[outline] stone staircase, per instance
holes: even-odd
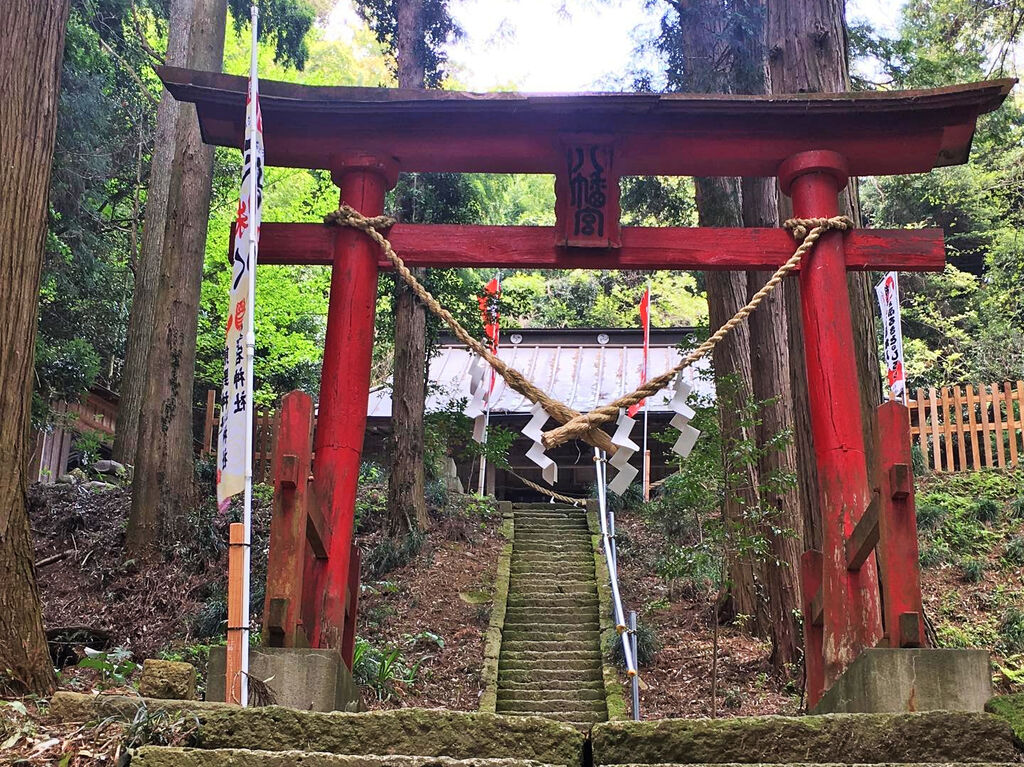
[[[166,730],[176,720],[189,729],[187,747],[146,745],[134,751],[131,767],[291,767],[537,767],[551,764],[560,767],[694,766],[851,767],[858,765],[915,767],[1008,767],[1021,764],[1020,742],[1007,719],[989,714],[934,711],[916,714],[841,714],[824,716],[601,722],[586,731],[547,718],[417,709],[355,713],[316,713],[276,707],[245,709],[224,704],[146,699],[136,696],[57,693],[50,700],[50,717],[56,721],[85,723],[134,722],[138,733],[150,723]],[[1013,723],[1023,722],[1024,699],[996,709]]]
[[[540,716],[585,727],[608,719],[601,651],[601,629],[593,544],[586,512],[573,506],[538,503],[512,506],[513,535],[509,583],[498,665],[496,713],[508,716]]]

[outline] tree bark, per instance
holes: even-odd
[[[758,458],[758,502],[763,513],[772,515],[761,531],[770,544],[769,552],[762,568],[769,617],[773,667],[782,674],[800,655],[800,629],[797,617],[801,604],[799,574],[803,521],[797,490],[781,480],[797,472],[795,444],[790,440],[776,449],[764,451]],[[749,318],[753,401],[762,403],[756,437],[757,445],[762,449],[779,435],[794,430],[793,409],[789,373],[791,363],[788,344],[785,296],[775,290]],[[738,91],[762,95],[769,91],[767,56],[766,0],[741,0],[734,6],[747,22],[738,25],[734,40],[736,61],[734,67]],[[742,214],[744,227],[777,227],[779,223],[777,183],[774,178],[744,178],[742,182]],[[747,272],[747,299],[751,298],[771,277],[770,272]]]
[[[56,683],[44,633],[27,506],[31,411],[39,288],[47,223],[48,195],[55,138],[62,55],[69,0],[6,0],[0,7],[0,102],[4,110],[0,125],[0,263],[0,467],[0,639],[0,668],[7,671],[8,683],[23,692],[47,696]]]
[[[194,503],[192,405],[198,312],[212,183],[213,147],[203,144],[194,105],[181,104],[176,126],[175,151],[169,183],[169,196],[154,314],[152,342],[147,364],[146,387],[140,420],[138,452],[126,542],[128,556],[145,558],[155,555],[161,546],[182,540],[184,519]],[[226,0],[195,0],[189,35],[189,67],[218,72],[222,66],[226,13]]]
[[[175,153],[175,139],[179,108],[178,102],[164,89],[157,111],[153,150],[147,190],[141,254],[134,262],[134,288],[126,341],[125,358],[120,386],[117,425],[113,448],[113,459],[126,464],[135,465],[141,411],[143,407],[147,381],[147,365],[151,342],[166,220],[171,171]],[[172,0],[168,23],[168,40],[165,59],[168,66],[186,66],[187,60],[189,26],[195,0]]]
[[[394,364],[392,402],[392,460],[388,497],[388,518],[386,528],[392,535],[425,530],[429,524],[425,500],[424,451],[424,424],[426,385],[426,309],[402,281],[396,281],[396,298],[394,310]],[[397,30],[396,52],[400,88],[425,88],[425,71],[424,56],[425,36],[422,0],[398,0],[396,8]],[[424,275],[423,269],[414,269],[413,274],[420,280]]]
[[[850,90],[844,0],[770,0],[768,4],[768,59],[772,93],[837,92]],[[791,279],[783,283],[789,324],[790,374],[793,397],[800,500],[807,548],[821,548],[819,493],[809,415],[805,356],[798,282]],[[848,277],[855,342],[855,353],[859,362],[862,413],[869,478],[872,472],[874,448],[874,409],[880,398],[880,379],[869,274],[850,273]],[[855,181],[851,179],[851,185],[841,201],[841,209],[859,225],[859,209]],[[790,199],[780,194],[780,216],[785,219],[791,215]]]

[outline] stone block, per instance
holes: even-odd
[[[813,713],[876,713],[929,711],[936,710],[981,712],[991,697],[991,673],[988,653],[982,650],[925,648],[907,649],[876,648],[865,650],[847,669],[816,706]]]
[[[515,759],[491,759],[483,758],[459,760],[448,757],[346,755],[292,750],[275,752],[271,751],[236,749],[223,749],[205,750],[186,748],[145,746],[137,750],[132,759],[132,767],[293,767],[300,764],[304,767],[540,767],[538,762]]]
[[[266,683],[273,694],[273,702],[277,705],[308,711],[359,711],[361,706],[358,687],[336,651],[328,649],[272,648],[251,648],[249,662],[251,676]],[[208,701],[225,702],[226,676],[226,646],[211,647],[209,658],[206,697]]]
[[[593,765],[668,764],[846,764],[851,765],[903,763],[1014,762],[1020,759],[1010,725],[991,714],[931,712],[914,714],[840,714],[787,717],[774,716],[721,719],[671,719],[643,722],[619,721],[595,725],[591,733]]]
[[[196,698],[196,669],[188,663],[154,659],[145,659],[139,683],[139,691],[142,696],[159,699],[192,700]]]

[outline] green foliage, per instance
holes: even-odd
[[[1012,606],[1005,610],[1000,620],[998,628],[1000,640],[1000,648],[1007,653],[1019,653],[1024,652],[1024,610],[1017,606]]]
[[[918,525],[919,529],[927,530],[936,528],[945,517],[947,513],[946,509],[937,504],[921,502],[917,504],[916,513]]]
[[[86,657],[79,661],[78,667],[93,669],[100,672],[100,689],[113,686],[120,687],[126,685],[131,674],[138,668],[138,664],[131,660],[132,655],[129,649],[120,647],[110,651],[100,651],[85,647],[85,653]]]
[[[1021,495],[1009,503],[1008,510],[1010,517],[1016,520],[1024,519],[1024,495]]]
[[[304,66],[309,54],[307,38],[315,19],[314,8],[305,0],[258,0],[257,4],[260,12],[257,34],[260,41],[272,41],[274,45],[274,60],[301,70]],[[240,33],[250,19],[250,0],[228,0],[228,4],[234,23],[236,34]]]
[[[659,645],[656,631],[638,618],[636,633],[637,644],[635,661],[638,667],[643,668],[653,664]],[[605,652],[617,666],[625,668],[625,658],[621,636],[617,635],[609,635],[606,639]]]
[[[962,564],[963,581],[970,583],[978,583],[983,580],[986,567],[986,560],[979,558],[974,558],[966,561]]]
[[[425,86],[429,88],[439,88],[445,77],[444,67],[447,59],[446,45],[461,35],[461,30],[449,13],[449,0],[424,0],[419,6],[422,21],[423,35],[415,40],[414,55],[424,68]],[[357,11],[368,24],[380,43],[393,57],[391,64],[393,73],[397,73],[398,20],[398,0],[357,0],[354,4]]]
[[[413,531],[400,540],[394,540],[390,538],[383,539],[366,553],[363,560],[363,566],[367,575],[371,579],[378,579],[387,573],[412,561],[421,550],[424,539],[423,534],[417,531]]]
[[[999,506],[995,501],[989,498],[981,498],[974,502],[971,510],[973,515],[979,522],[989,524],[996,522],[998,520],[1000,511]]]
[[[352,671],[354,679],[360,686],[370,688],[380,701],[387,701],[396,695],[396,683],[401,682],[407,684],[414,683],[421,663],[409,667],[399,647],[377,648],[364,638],[357,636],[354,647]],[[420,639],[421,635],[412,638],[414,643]]]
[[[1003,557],[1003,561],[1010,565],[1018,567],[1024,565],[1024,536],[1018,535],[1012,538],[1006,545]]]

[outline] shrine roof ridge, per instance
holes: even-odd
[[[662,93],[582,93],[568,94],[492,93],[310,85],[260,80],[267,164],[294,167],[338,169],[353,152],[393,158],[399,170],[422,172],[556,173],[563,167],[566,146],[582,142],[614,145],[614,175],[773,176],[786,158],[807,149],[834,150],[846,156],[853,176],[921,172],[966,161],[978,116],[999,108],[1017,81],[1004,79],[925,90],[761,95]],[[163,66],[156,70],[175,99],[196,104],[204,140],[210,144],[239,147],[243,137],[247,81],[244,77]]]

